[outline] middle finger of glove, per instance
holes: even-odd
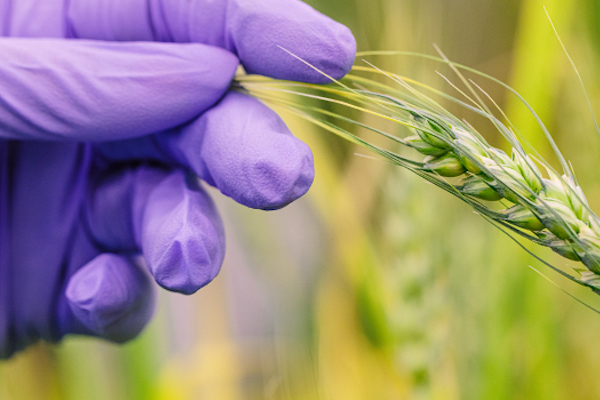
[[[281,118],[273,111],[256,99],[236,92],[230,92],[215,106],[198,118],[179,128],[158,134],[130,140],[100,143],[95,149],[111,161],[126,161],[134,159],[151,159],[172,165],[189,167],[200,177],[239,203],[252,208],[265,209],[275,209],[280,208],[302,196],[310,187],[314,178],[313,156],[309,147],[293,136]]]

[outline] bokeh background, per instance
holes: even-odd
[[[90,338],[71,337],[59,345],[40,344],[0,365],[0,400],[62,399],[174,399],[545,399],[600,399],[600,317],[562,292],[527,266],[539,269],[564,289],[599,307],[599,298],[553,274],[455,198],[404,171],[377,160],[357,156],[366,153],[302,121],[284,116],[294,132],[314,149],[317,177],[310,194],[279,212],[250,211],[214,193],[226,223],[228,250],[222,272],[214,282],[190,298],[162,291],[156,317],[140,338],[120,347]],[[600,210],[600,139],[596,134],[581,87],[555,37],[542,7],[547,7],[588,88],[593,108],[600,111],[600,0],[309,0],[310,5],[352,28],[361,50],[408,50],[435,54],[432,44],[437,43],[451,59],[486,72],[512,85],[529,101],[544,120],[575,169],[593,209]],[[549,149],[526,109],[496,86],[485,86],[541,153],[550,156]],[[388,57],[368,60],[451,91],[435,73],[436,66],[408,57]],[[559,265],[565,261],[538,249],[537,253]],[[492,129],[483,132],[493,144],[502,146]]]

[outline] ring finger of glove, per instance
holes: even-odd
[[[90,234],[96,239],[98,246],[107,251],[135,253],[141,251],[151,272],[158,284],[167,289],[187,294],[193,293],[215,278],[223,261],[225,244],[223,226],[214,205],[195,177],[178,170],[170,171],[144,166],[119,170],[103,177],[93,189],[87,209],[87,218]]]

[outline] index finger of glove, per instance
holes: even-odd
[[[121,43],[43,39],[0,39],[0,138],[23,139],[102,141],[136,137],[175,127],[199,115],[218,101],[228,88],[239,62],[232,53],[216,47],[199,44]]]
[[[275,78],[320,83],[329,82],[328,78],[293,57],[282,49],[286,49],[335,79],[347,74],[353,63],[356,50],[356,41],[348,28],[324,15],[299,0],[225,0],[221,1],[207,0],[131,0],[126,2],[119,0],[71,0],[67,14],[71,34],[79,38],[110,40],[149,40],[179,42],[196,42],[210,44],[227,49],[238,55],[247,72],[270,76]]]

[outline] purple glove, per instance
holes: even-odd
[[[336,78],[345,74],[354,62],[355,42],[349,30],[296,0],[15,0],[0,2],[0,36],[0,61],[0,357],[7,357],[40,338],[54,341],[69,333],[93,335],[119,342],[135,337],[152,317],[154,298],[150,275],[163,287],[189,295],[208,283],[217,275],[224,255],[224,231],[215,207],[198,182],[198,176],[243,205],[262,209],[277,209],[300,197],[310,187],[314,174],[310,149],[292,136],[278,116],[256,100],[227,90],[239,62],[249,72],[280,78],[324,83],[325,78],[278,48],[282,46]],[[150,274],[141,266],[147,263]]]

